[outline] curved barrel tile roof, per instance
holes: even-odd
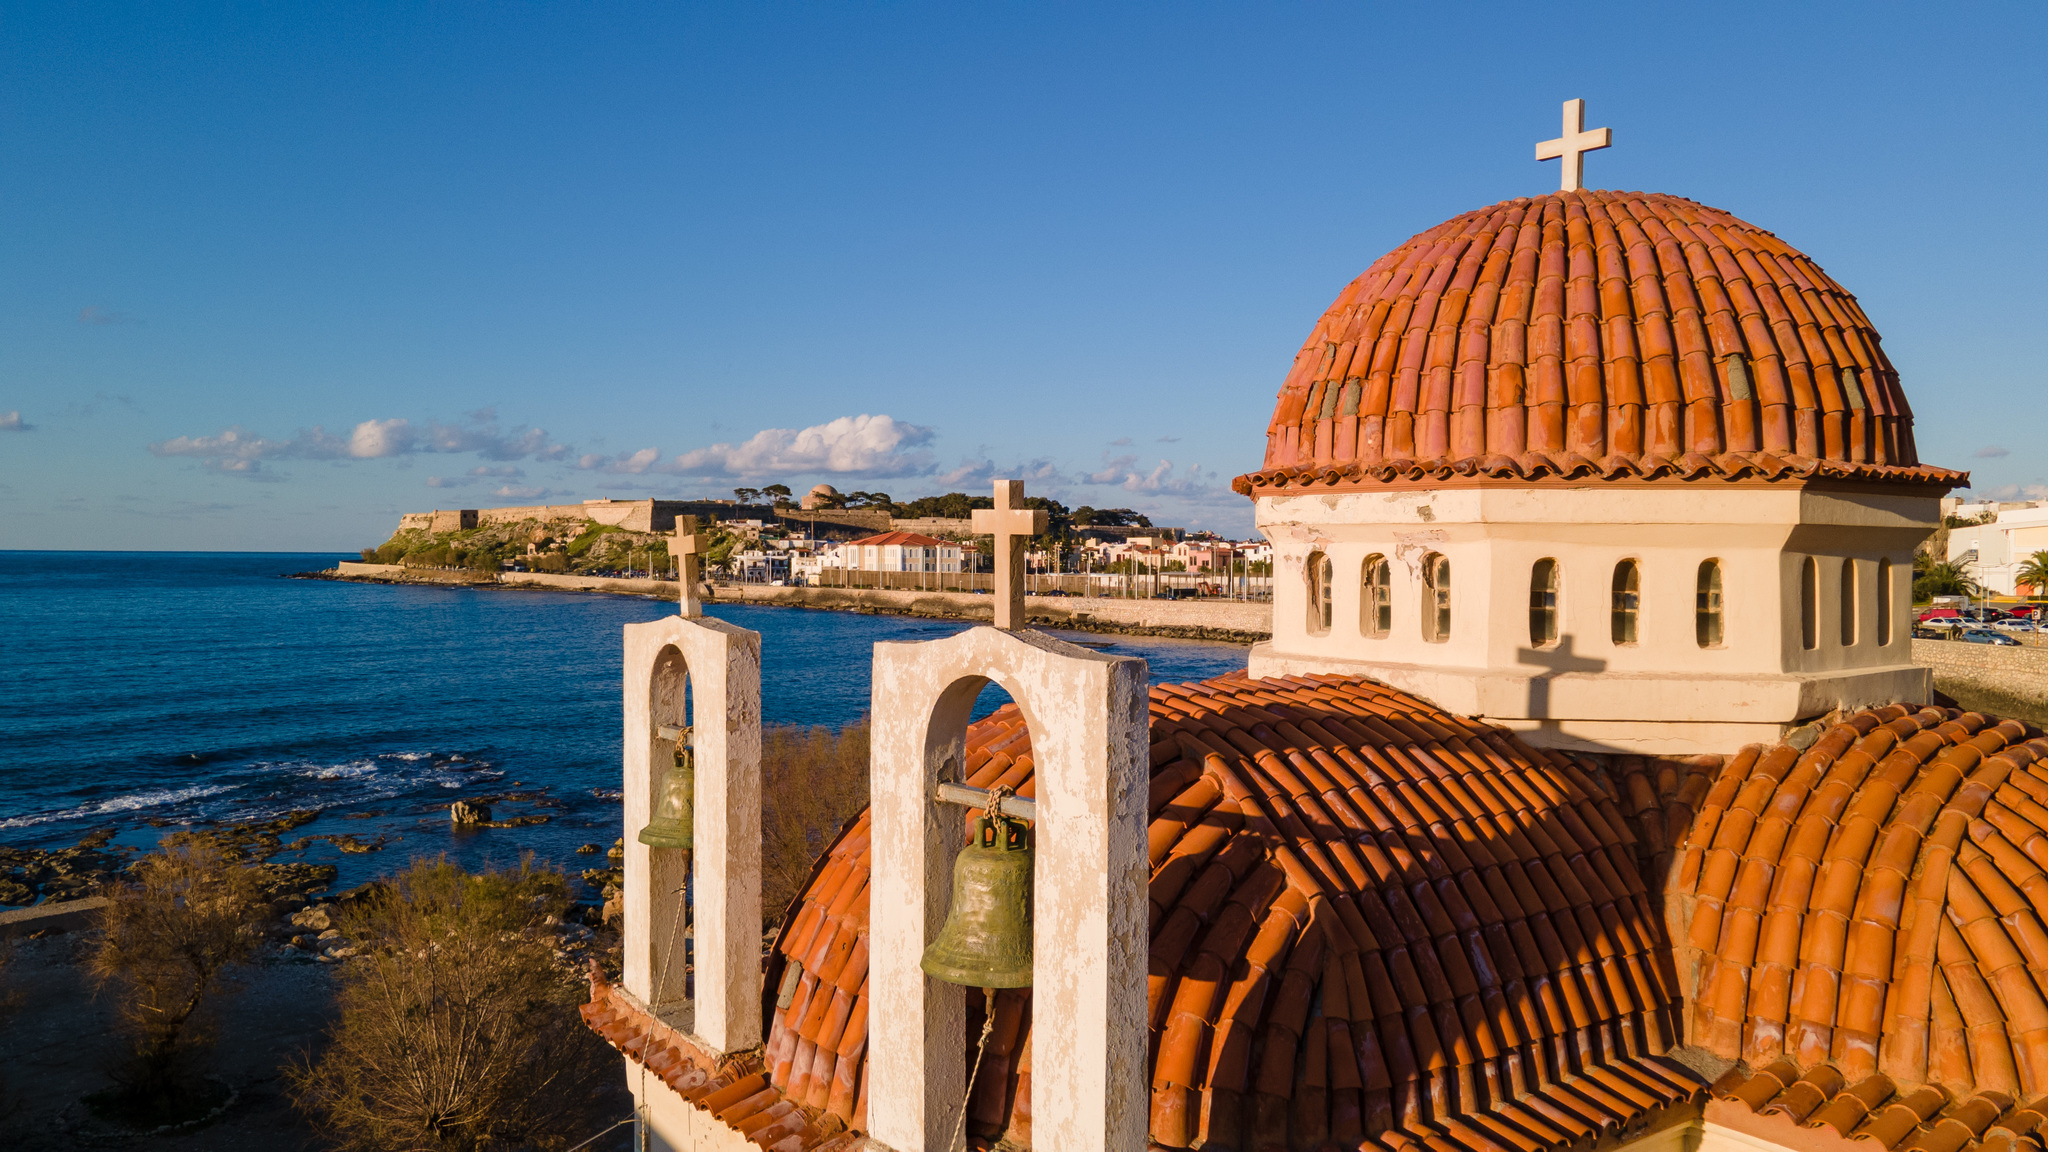
[[[1897,706],[1849,716],[1807,747],[1746,748],[1701,796],[1669,886],[1678,968],[1690,1010],[1688,1040],[1716,1056],[1741,1063],[1716,1085],[1710,1109],[1736,1107],[1812,1139],[1833,1136],[1938,1152],[1970,1148],[2042,1147],[2040,1098],[2048,1094],[2048,777],[2048,741],[2023,725],[1971,713]]]
[[[1453,470],[1500,479],[1845,476],[1853,479],[1953,485],[1963,474],[1918,464],[1909,406],[1875,329],[1850,294],[1792,246],[1728,213],[1677,197],[1637,192],[1574,191],[1506,202],[1465,214],[1417,235],[1380,259],[1346,287],[1312,331],[1279,391],[1262,471],[1237,479],[1239,492],[1259,494],[1316,484],[1362,486]]]
[[[1151,703],[1151,1134],[1157,1145],[1314,1148],[1326,1142],[1519,1152],[1638,1129],[1704,1090],[1705,1079],[1661,1055],[1677,1038],[1679,1002],[1654,895],[1642,880],[1638,844],[1611,795],[1570,760],[1529,749],[1504,732],[1450,715],[1416,698],[1361,679],[1222,680],[1155,688]],[[863,1127],[868,826],[864,816],[843,833],[791,915],[768,974],[779,995],[765,1052],[770,1081],[790,1097],[856,1128]],[[1030,1140],[1029,989],[999,994],[993,1040],[970,1109],[971,1132]],[[1013,706],[970,729],[969,780],[1033,794],[1029,734]],[[979,998],[970,996],[969,1035],[980,1034]]]
[[[1240,677],[1154,688],[1151,705],[1151,1135],[1155,1147],[1319,1148],[1327,1144],[1440,1152],[1534,1152],[1635,1135],[1695,1114],[1774,1143],[1816,1151],[2041,1152],[2048,1141],[2048,739],[2025,725],[1952,709],[1894,706],[1857,713],[1728,758],[1563,757],[1367,680],[1326,677],[1251,680]],[[591,1025],[690,1099],[775,1152],[849,1147],[865,1124],[868,823],[863,815],[839,835],[795,905],[769,960],[770,1034],[763,1052],[716,1064],[594,980]],[[1030,991],[1000,992],[991,1044],[970,1107],[970,1134],[1030,1144]],[[1029,733],[1013,707],[970,728],[969,779],[1033,793]],[[964,1050],[983,1024],[972,996]]]

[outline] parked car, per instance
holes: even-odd
[[[2000,646],[2021,646],[2020,641],[2009,635],[1987,629],[1969,629],[1962,632],[1957,638],[1960,642]]]
[[[2041,630],[2030,620],[2015,616],[1993,623],[1992,627],[2003,632],[2010,632],[2031,633]]]
[[[1958,617],[1952,615],[1926,618],[1920,621],[1919,628],[1939,632],[1946,632],[1964,627],[1966,622]]]

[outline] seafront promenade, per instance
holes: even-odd
[[[1026,609],[1031,624],[1076,630],[1247,643],[1271,637],[1271,602],[1220,600],[1172,600],[1061,596],[1026,596]],[[988,620],[993,616],[990,596],[972,593],[776,586],[711,582],[709,601],[964,620]],[[506,571],[493,580],[462,570],[417,568],[343,561],[327,574],[329,578],[367,582],[574,590],[675,599],[675,581],[580,576]]]

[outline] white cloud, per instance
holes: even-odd
[[[576,467],[583,470],[593,470],[616,474],[639,474],[645,472],[660,460],[660,449],[649,447],[630,453],[621,453],[616,456],[606,456],[602,454],[585,454],[577,460]]]
[[[482,421],[478,427],[465,428],[429,421],[423,429],[402,418],[366,420],[355,425],[344,438],[327,433],[322,425],[300,430],[292,439],[277,441],[252,434],[237,424],[213,436],[181,436],[149,445],[149,450],[160,457],[200,457],[210,470],[231,474],[253,475],[259,469],[224,467],[222,462],[252,462],[265,459],[355,460],[405,457],[428,453],[473,453],[488,460],[507,461],[530,459],[549,462],[567,456],[568,446],[552,441],[542,429],[521,427],[505,434],[487,420],[492,414],[488,409],[470,414],[473,421]],[[517,476],[518,470],[477,472],[471,475]]]
[[[491,495],[502,498],[519,499],[529,499],[547,496],[551,490],[541,487],[534,487],[505,485],[493,491]]]
[[[35,426],[24,421],[18,410],[10,410],[0,414],[0,431],[26,432],[34,430]]]
[[[348,443],[348,455],[359,459],[388,457],[407,454],[413,450],[415,435],[408,421],[397,418],[385,420],[369,420],[358,424],[351,433]]]
[[[902,422],[886,415],[863,414],[801,429],[764,429],[740,445],[721,443],[680,455],[660,470],[685,475],[750,477],[783,474],[830,474],[887,477],[914,475],[928,471],[932,466],[929,453],[920,449],[932,439],[932,429]]]
[[[938,484],[947,488],[957,489],[964,485],[981,486],[999,478],[1008,479],[1022,479],[1032,486],[1065,484],[1067,479],[1055,464],[1042,458],[1023,464],[1001,467],[986,458],[978,460],[964,460],[957,468],[935,474],[933,478]]]
[[[78,318],[80,324],[91,326],[102,326],[140,324],[140,321],[129,313],[105,310],[97,306],[88,305],[81,309]]]
[[[1980,494],[1973,491],[1973,495],[1996,501],[2036,500],[2048,500],[2048,484],[2018,484],[2014,483],[1994,488]]]
[[[232,426],[213,436],[182,436],[150,445],[150,451],[155,455],[168,457],[179,456],[203,457],[212,460],[231,460],[254,461],[264,457],[282,455],[289,449],[291,442],[270,440],[249,433],[239,426]]]
[[[1995,445],[1988,445],[1975,451],[1972,455],[1977,458],[2001,458],[2011,454],[2007,448]]]
[[[426,485],[431,488],[442,489],[459,488],[471,485],[474,481],[467,478],[450,478],[438,476],[431,476],[426,480]]]
[[[1174,476],[1175,464],[1163,458],[1147,472],[1136,471],[1136,455],[1127,455],[1111,458],[1105,455],[1103,468],[1086,476],[1089,484],[1113,484],[1131,492],[1161,493],[1188,496],[1206,493],[1215,487],[1199,464],[1191,465],[1179,476]]]

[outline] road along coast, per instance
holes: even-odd
[[[1247,643],[1271,638],[1272,607],[1268,602],[1217,600],[1157,600],[1085,597],[1027,596],[1026,609],[1030,624],[1081,631]],[[982,594],[711,583],[706,601],[981,621],[993,619],[992,599]],[[300,574],[304,577],[375,583],[432,584],[467,587],[570,590],[676,599],[675,581],[558,575],[545,573],[505,572],[495,578],[463,570],[407,568],[399,565],[342,562],[333,570]]]

